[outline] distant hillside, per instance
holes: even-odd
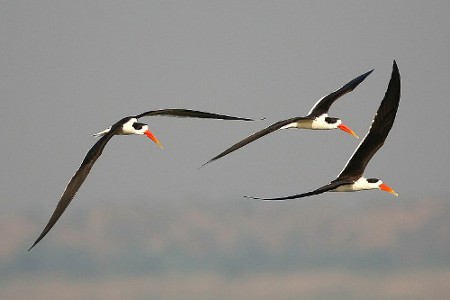
[[[296,299],[300,292],[319,297],[334,293],[358,300],[368,290],[379,295],[390,295],[394,299],[398,293],[404,293],[407,298],[412,295],[425,295],[429,292],[450,296],[450,216],[450,208],[446,200],[426,199],[422,201],[381,197],[372,201],[339,200],[335,201],[316,199],[274,203],[244,200],[214,203],[203,200],[188,199],[182,204],[174,203],[132,202],[128,205],[105,205],[106,201],[87,210],[71,207],[47,237],[31,252],[25,251],[47,220],[41,217],[51,212],[29,212],[27,216],[12,216],[2,212],[0,222],[0,299],[6,299],[16,295],[32,293],[33,287],[48,293],[57,285],[85,298],[96,291],[103,291],[108,285],[117,286],[129,281],[129,286],[134,288],[136,299],[144,295],[167,295],[168,291],[175,293],[170,299],[217,299],[217,292],[249,296],[238,299],[274,299],[270,291],[285,291],[285,295]]]

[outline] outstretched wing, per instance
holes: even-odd
[[[342,185],[349,184],[353,183],[351,182],[345,182],[341,181],[337,182],[335,181],[327,185],[321,187],[313,191],[295,195],[289,196],[270,198],[261,198],[257,197],[245,196],[244,197],[253,199],[269,201],[273,201],[288,200],[301,198],[320,194],[333,190],[337,188]]]
[[[373,72],[373,69],[365,73],[352,80],[343,86],[341,88],[322,98],[315,104],[311,110],[308,115],[317,117],[325,113],[327,113],[332,104],[339,98],[344,95],[352,91],[368,76]]]
[[[163,116],[176,117],[197,118],[217,119],[228,120],[254,121],[253,119],[238,117],[226,115],[212,113],[193,110],[187,109],[160,109],[162,110],[157,110],[145,112],[141,114],[133,116],[138,119],[142,117],[149,116]]]
[[[374,118],[372,124],[368,133],[358,147],[336,180],[346,180],[351,179],[355,180],[362,176],[365,169],[368,163],[373,156],[383,145],[393,125],[398,108],[400,99],[400,88],[401,86],[399,70],[394,59],[393,68],[390,81],[387,90]]]
[[[85,180],[94,164],[101,154],[104,148],[108,142],[113,136],[117,130],[117,126],[113,126],[111,130],[96,142],[93,147],[89,150],[79,168],[71,179],[63,193],[58,203],[56,208],[47,224],[41,234],[29,249],[29,251],[47,234],[56,223],[66,209]]]
[[[250,143],[270,133],[280,129],[285,126],[295,122],[299,122],[304,120],[306,122],[310,122],[311,120],[310,118],[302,117],[297,117],[277,122],[264,129],[253,134],[235,144],[216,156],[208,161],[201,166],[203,166],[228,154],[240,148],[241,148]]]

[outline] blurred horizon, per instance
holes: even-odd
[[[343,195],[328,199],[317,197],[306,200],[275,203],[236,199],[212,202],[191,197],[181,204],[154,200],[147,202],[143,199],[120,203],[100,201],[87,208],[75,204],[71,210],[38,246],[28,253],[27,249],[43,225],[40,209],[36,204],[22,217],[8,215],[4,210],[0,214],[0,236],[3,245],[0,254],[0,299],[31,299],[37,292],[40,298],[56,299],[62,289],[69,291],[65,299],[260,299],[295,299],[299,297],[313,299],[339,298],[360,299],[367,296],[386,299],[450,298],[450,244],[449,237],[450,210],[445,199],[413,199],[385,198],[383,193],[374,193],[372,200],[362,201]],[[8,228],[16,228],[12,235]]]

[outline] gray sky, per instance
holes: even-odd
[[[301,130],[288,130],[270,135],[198,171],[200,165],[238,140],[281,119],[305,114],[318,99],[360,74],[375,67],[375,72],[352,93],[333,104],[330,114],[341,118],[361,136],[365,135],[387,87],[393,59],[397,60],[402,77],[402,99],[394,127],[385,145],[368,165],[366,176],[381,178],[401,195],[397,200],[382,192],[323,195],[314,199],[361,200],[400,201],[412,196],[438,197],[449,194],[447,118],[450,70],[449,2],[397,1],[358,2],[238,1],[112,1],[80,2],[52,1],[3,1],[0,5],[0,79],[2,134],[0,186],[2,206],[20,213],[35,207],[42,208],[42,226],[47,221],[67,183],[95,141],[91,134],[102,130],[124,116],[162,108],[186,108],[265,119],[254,123],[178,119],[157,117],[144,119],[166,147],[163,151],[143,137],[116,137],[109,144],[62,220],[69,216],[72,206],[85,207],[93,202],[162,201],[180,202],[191,196],[221,201],[240,199],[241,195],[278,196],[308,191],[329,182],[339,173],[359,142],[339,131],[316,132]]]
[[[253,299],[298,298],[325,299],[328,294],[345,299],[362,299],[369,294],[383,299],[449,297],[450,259],[448,196],[449,192],[449,136],[447,127],[450,87],[449,1],[206,1],[0,1],[0,132],[2,139],[0,150],[0,298],[57,299],[62,293],[74,299],[165,299]],[[357,89],[334,103],[329,114],[340,117],[363,138],[366,133],[388,85],[394,58],[402,74],[402,97],[396,122],[385,144],[368,165],[365,176],[381,178],[399,193],[398,199],[384,192],[330,193],[307,199],[280,203],[246,200],[242,195],[279,196],[309,191],[334,180],[360,142],[341,131],[287,130],[271,134],[197,171],[205,161],[239,140],[279,120],[306,114],[318,99],[372,68],[376,70]],[[187,108],[247,117],[267,118],[253,123],[156,117],[143,119],[166,147],[162,150],[144,136],[113,137],[65,214],[39,246],[30,252],[26,251],[45,225],[65,187],[96,139],[92,136],[123,117],[161,108]]]

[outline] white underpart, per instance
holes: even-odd
[[[280,128],[281,129],[296,128],[302,128],[299,125],[299,123],[295,122],[291,123],[290,123]]]
[[[281,129],[295,128],[306,129],[321,130],[334,129],[343,122],[339,121],[334,124],[330,124],[325,121],[325,118],[328,117],[328,114],[324,114],[314,119],[311,124],[302,122],[293,122],[286,125],[280,128]]]
[[[350,185],[343,185],[331,191],[334,192],[352,192],[364,190],[378,189],[382,182],[381,180],[376,181],[378,182],[372,183],[368,182],[366,178],[362,177]]]

